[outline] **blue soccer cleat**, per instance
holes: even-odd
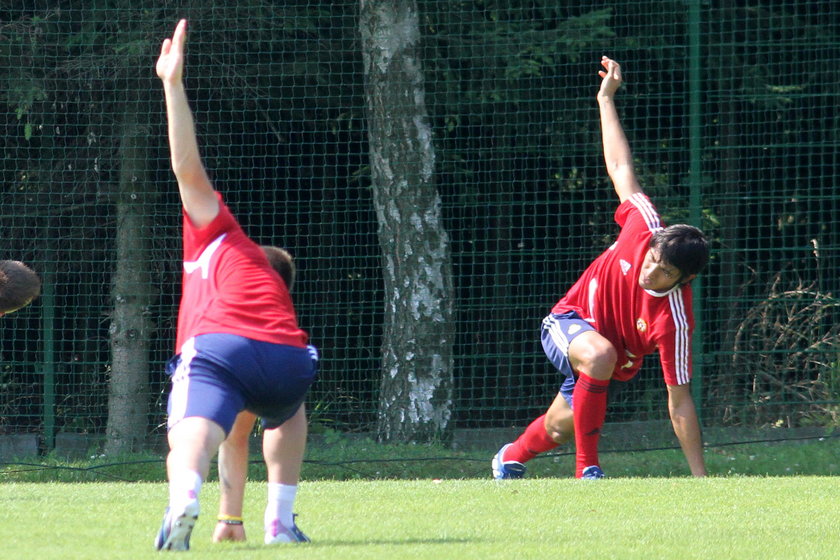
[[[176,514],[167,507],[160,530],[155,541],[155,548],[158,550],[189,550],[190,536],[197,519],[199,512],[199,504],[197,500],[193,500],[192,502],[188,503],[180,514]]]
[[[583,469],[581,479],[586,480],[596,480],[604,478],[606,476],[599,466],[593,465],[594,466],[589,466]]]
[[[493,458],[491,463],[493,476],[496,480],[515,479],[519,479],[523,478],[526,472],[526,466],[518,461],[503,461],[504,452],[513,444],[509,443],[501,448]]]
[[[294,520],[298,514],[294,514],[293,519],[292,527],[285,527],[278,519],[273,520],[266,530],[264,540],[265,544],[294,543],[307,543],[312,541],[298,528]]]

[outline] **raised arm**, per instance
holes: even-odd
[[[202,227],[210,223],[219,212],[219,205],[214,189],[206,172],[199,153],[192,113],[189,106],[183,82],[184,55],[187,21],[182,19],[177,25],[172,37],[164,40],[156,67],[157,76],[162,80],[166,103],[171,164],[178,183],[183,207],[195,226]]]
[[[620,201],[622,202],[635,193],[642,191],[635,174],[630,147],[620,122],[615,103],[615,95],[622,82],[621,69],[618,63],[604,56],[600,62],[605,69],[598,72],[603,80],[597,98],[599,104],[603,147],[606,167]]]

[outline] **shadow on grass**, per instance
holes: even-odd
[[[405,538],[403,539],[369,539],[356,541],[336,539],[318,539],[312,542],[293,545],[296,549],[300,547],[308,548],[343,547],[358,547],[413,545],[466,545],[479,543],[477,539],[453,538],[437,538],[421,539]],[[233,550],[265,551],[268,546],[256,543],[251,544],[241,543],[219,543],[213,546],[229,546]],[[286,545],[276,545],[279,549]]]

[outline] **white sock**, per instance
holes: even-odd
[[[169,482],[170,500],[169,505],[172,510],[182,509],[187,504],[192,501],[198,499],[202,484],[202,477],[195,471],[188,470],[175,474]]]
[[[268,503],[265,511],[265,515],[264,519],[266,530],[270,529],[272,521],[276,519],[279,520],[281,524],[287,527],[292,527],[294,522],[293,517],[293,510],[297,489],[297,485],[288,485],[277,483],[268,483]]]

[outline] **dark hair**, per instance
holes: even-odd
[[[656,231],[651,238],[650,247],[658,249],[661,260],[677,268],[681,273],[683,277],[699,274],[705,267],[709,259],[709,244],[703,232],[696,227],[684,224],[676,224]]]
[[[261,246],[270,264],[278,273],[286,284],[288,290],[291,292],[295,280],[296,272],[296,267],[294,263],[292,255],[284,249],[272,246]]]
[[[30,268],[20,261],[6,260],[0,260],[0,312],[7,313],[24,307],[41,294],[41,282],[37,274]]]

